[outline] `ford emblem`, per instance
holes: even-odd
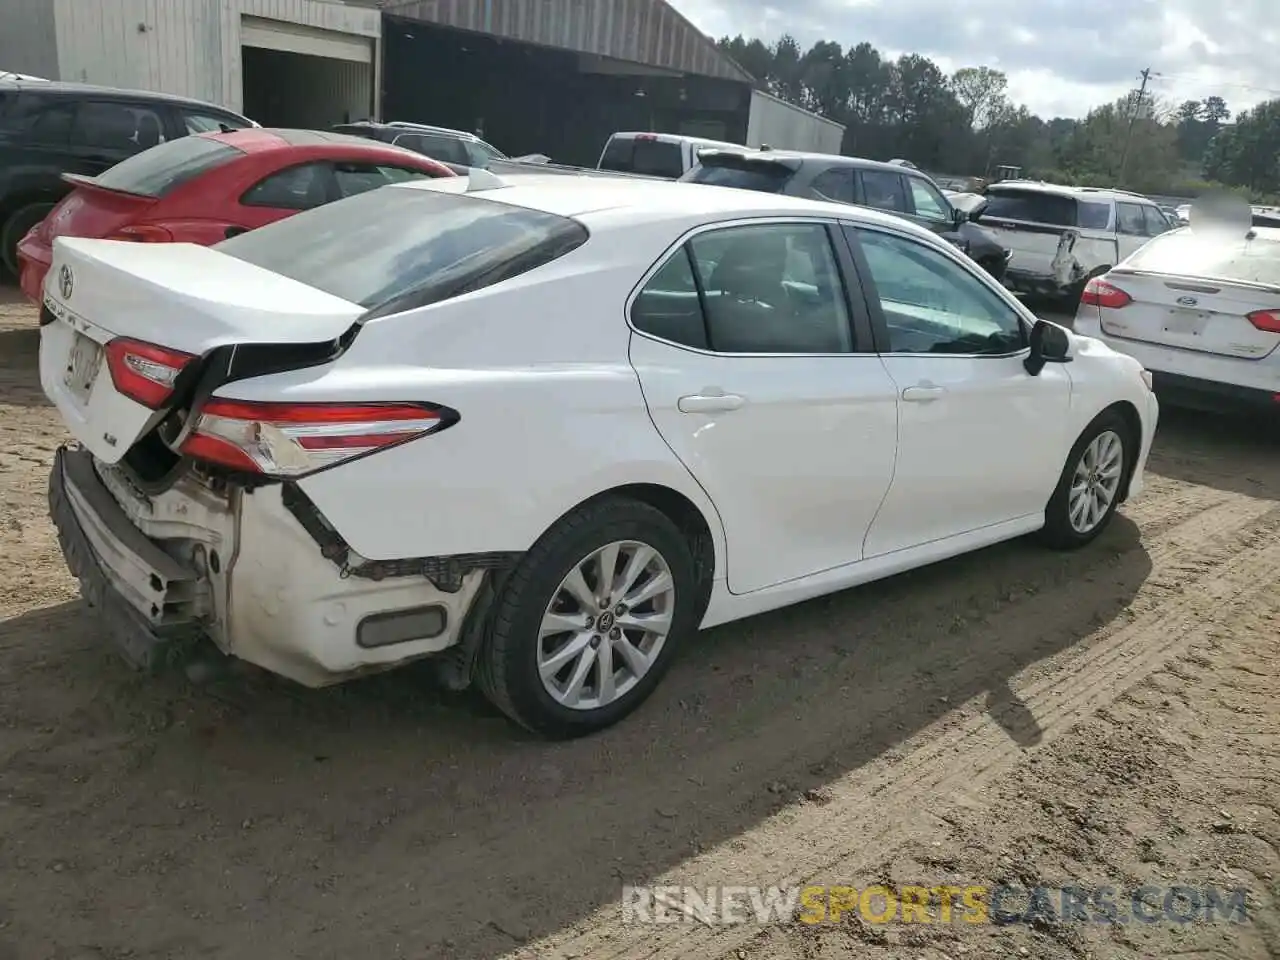
[[[1176,302],[1180,305],[1190,307],[1196,306],[1198,302],[1197,298],[1189,296],[1183,296],[1178,298]]]
[[[72,272],[68,266],[64,264],[60,268],[58,276],[59,289],[63,300],[69,300],[72,295],[74,287],[74,280]]]

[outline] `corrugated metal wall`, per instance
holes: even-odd
[[[58,61],[53,0],[2,0],[0,14],[0,72],[16,72],[58,80]]]
[[[714,43],[663,0],[410,0],[393,2],[384,9],[396,16],[497,35],[505,38],[605,56],[707,76],[750,82],[751,77],[716,48]]]
[[[381,14],[375,9],[321,0],[53,0],[60,79],[163,92],[206,100],[238,110],[243,110],[240,29],[241,15],[249,15],[373,38],[381,36]],[[37,0],[17,0],[26,5]]]

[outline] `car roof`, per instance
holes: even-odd
[[[773,149],[757,150],[738,146],[720,152],[741,154],[751,159],[789,159],[803,161],[817,161],[828,162],[832,165],[867,170],[879,170],[900,175],[904,174],[921,176],[927,179],[928,175],[917,168],[898,163],[877,161],[864,158],[815,152]]]
[[[246,128],[227,132],[210,132],[199,135],[205,138],[222,142],[248,153],[260,152],[291,147],[317,146],[328,144],[341,145],[366,150],[384,151],[401,149],[380,141],[335,132],[286,128]]]
[[[247,119],[231,110],[209,102],[170,94],[72,82],[41,80],[15,80],[12,75],[0,76],[0,91],[5,89],[37,92],[59,96],[114,96],[146,101],[183,105],[208,109],[242,119]]]
[[[1135,202],[1155,206],[1155,202],[1145,195],[1113,188],[1086,187],[1056,184],[1041,181],[1019,180],[1003,180],[989,185],[988,190],[1014,189],[1039,192],[1078,199],[1105,200],[1118,200],[1126,202]]]
[[[756,191],[727,189],[719,186],[661,180],[528,174],[504,181],[499,177],[478,178],[480,189],[465,186],[467,178],[413,181],[391,185],[390,189],[423,189],[471,194],[495,201],[572,218],[605,212],[633,212],[637,221],[673,220],[682,222],[692,217],[719,220],[776,216],[818,216],[908,229],[927,237],[935,236],[929,231],[898,216],[852,205]]]
[[[465,141],[483,143],[479,137],[472,133],[455,129],[403,121],[382,121],[361,120],[336,125],[341,128],[364,128],[405,133],[429,133]]]

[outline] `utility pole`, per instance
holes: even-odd
[[[1144,102],[1146,88],[1152,71],[1150,67],[1142,69],[1140,76],[1142,80],[1136,101],[1131,107],[1128,125],[1121,158],[1118,185],[1123,186],[1127,162],[1134,125],[1138,113]]]

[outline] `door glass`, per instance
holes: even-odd
[[[23,133],[31,143],[52,146],[64,146],[68,144],[75,111],[74,105],[47,98],[38,98],[32,95],[25,95],[19,101],[15,115],[9,122],[15,133]]]
[[[347,197],[392,183],[403,182],[407,180],[427,178],[429,175],[424,172],[398,167],[377,164],[355,163],[335,163],[334,172],[340,197]]]
[[[87,101],[79,104],[71,136],[73,145],[128,155],[140,152],[164,142],[163,125],[160,116],[153,110],[143,105],[108,101]]]
[[[458,138],[429,134],[414,133],[401,135],[396,138],[394,143],[439,161],[461,165],[470,165],[471,161],[464,142]]]
[[[826,228],[820,224],[768,224],[716,230],[693,237],[689,244],[703,286],[710,349],[721,353],[824,354],[851,352],[853,348],[843,286]]]
[[[932,185],[915,176],[907,178],[909,184],[917,215],[926,219],[950,222],[951,218],[949,206],[943,197]]]
[[[187,135],[210,132],[222,132],[226,129],[233,130],[246,128],[246,124],[236,121],[230,117],[218,116],[183,110],[182,115]]]
[[[704,318],[692,267],[688,246],[684,245],[651,277],[633,302],[631,313],[632,324],[637,330],[677,344],[704,350],[709,348]]]
[[[1143,207],[1143,214],[1146,227],[1146,235],[1155,237],[1169,230],[1170,226],[1162,212],[1157,207]]]
[[[861,171],[861,178],[866,206],[895,213],[908,213],[909,209],[901,175],[878,171]]]
[[[812,188],[821,198],[837,202],[853,204],[855,200],[855,195],[853,175],[853,167],[833,167],[818,175],[813,181]]]
[[[294,210],[304,210],[313,208],[328,202],[328,170],[323,163],[312,163],[291,167],[262,179],[245,193],[241,199],[243,205],[269,207]]]
[[[1117,233],[1132,236],[1146,236],[1146,226],[1144,220],[1142,207],[1136,204],[1126,203],[1116,203],[1117,215]]]
[[[1021,349],[1026,344],[1023,326],[1017,313],[973,273],[944,255],[921,244],[884,233],[862,230],[856,232],[870,269],[871,276],[888,328],[888,352],[900,353],[1004,355]]]

